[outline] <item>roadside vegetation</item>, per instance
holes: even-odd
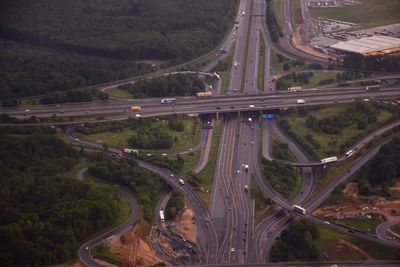
[[[234,53],[235,42],[233,42],[231,47],[232,47],[230,51],[228,56],[222,61],[221,60],[219,61],[217,66],[211,71],[216,72],[220,75],[220,76],[222,80],[222,84],[221,93],[228,91],[229,83],[230,79],[230,75]]]
[[[348,235],[345,233],[337,231],[328,226],[318,225],[317,226],[320,232],[320,238],[316,241],[316,245],[319,247],[321,252],[324,251],[328,256],[330,261],[357,261],[369,259],[384,260],[396,260],[400,259],[400,252],[397,248],[381,245],[377,243],[360,238]],[[361,248],[361,251],[357,250]]]
[[[139,1],[104,0],[100,6],[94,1],[74,1],[70,2],[42,0],[36,1],[19,0],[3,3],[0,13],[0,70],[0,96],[1,100],[48,94],[107,82],[153,71],[163,67],[175,65],[206,53],[217,46],[232,23],[237,9],[238,1],[224,0],[217,1],[175,0],[166,2],[161,0]]]
[[[265,55],[266,51],[265,50],[265,46],[264,39],[262,34],[260,34],[259,45],[259,53],[258,70],[257,83],[257,87],[259,91],[263,91],[268,89],[270,88],[264,88],[265,70]]]
[[[197,174],[192,171],[194,167],[197,164],[198,156],[194,162],[193,160],[190,166],[190,161],[185,160],[185,164],[189,163],[183,170],[187,170],[181,172],[192,186],[197,190],[199,195],[202,199],[204,203],[208,206],[211,194],[215,172],[215,168],[217,160],[221,131],[222,124],[221,120],[216,120],[215,123],[213,133],[211,146],[207,163],[204,169]],[[194,153],[198,153],[200,154],[200,150]]]
[[[299,86],[306,88],[315,87],[319,85],[323,85],[330,84],[335,82],[337,77],[337,72],[329,72],[307,71],[301,71],[297,72],[293,72],[290,74],[286,75],[276,81],[276,90],[287,90],[288,87]]]
[[[349,218],[337,220],[338,223],[345,225],[363,232],[375,235],[376,231],[376,227],[383,222],[383,221],[380,215],[371,213],[372,214],[366,214],[371,217],[359,218]]]
[[[264,177],[269,184],[276,191],[286,198],[291,199],[295,196],[300,186],[301,179],[301,175],[296,167],[279,163],[275,161],[269,161],[263,158],[262,163],[263,169],[263,173]]]
[[[398,12],[400,9],[400,4],[398,1],[386,0],[379,1],[373,0],[362,0],[360,5],[348,6],[344,7],[326,8],[314,8],[310,9],[310,12],[313,17],[320,17],[344,21],[351,22],[359,24],[364,28],[368,28],[386,25],[400,22],[400,16]]]
[[[320,251],[317,246],[315,241],[321,236],[319,229],[316,225],[311,222],[304,219],[293,222],[289,227],[283,231],[281,235],[277,240],[274,245],[271,252],[271,260],[275,262],[302,261],[315,261],[321,258]]]
[[[184,196],[180,193],[174,190],[172,193],[170,200],[169,200],[165,209],[165,215],[167,220],[170,220],[176,217],[179,213],[183,211],[185,207],[185,201]]]
[[[356,101],[349,104],[345,104],[328,107],[321,106],[292,108],[282,113],[279,122],[282,129],[292,137],[295,141],[299,143],[312,158],[317,159],[324,157],[343,154],[350,147],[364,136],[373,131],[397,119],[398,115],[394,111],[392,107],[386,106],[374,102]]]
[[[266,11],[266,22],[271,38],[271,39],[273,42],[277,42],[279,38],[282,34],[279,27],[277,20],[275,16],[274,9],[272,4],[272,0],[267,0]]]
[[[127,189],[139,203],[142,213],[142,218],[150,224],[152,223],[153,216],[153,212],[157,198],[165,186],[158,175],[142,168],[132,159],[127,158],[119,159],[113,158],[102,152],[90,156],[91,164],[88,170],[89,174],[98,179],[111,184],[117,184]]]
[[[114,265],[121,266],[123,263],[122,259],[113,252],[112,253],[111,247],[109,244],[103,243],[95,247],[91,250],[91,255],[95,258],[101,259],[105,261]]]
[[[400,253],[397,248],[385,246],[374,242],[348,235],[342,232],[337,231],[327,226],[319,225],[303,219],[293,223],[289,228],[283,231],[281,236],[274,245],[271,254],[272,261],[278,261],[282,262],[289,261],[293,262],[298,261],[319,261],[324,258],[330,261],[357,261],[369,259],[384,260],[396,260],[400,259]]]
[[[44,127],[25,129],[21,128],[2,129],[0,147],[0,158],[2,187],[0,194],[2,200],[0,226],[0,248],[2,252],[0,258],[3,266],[25,266],[58,264],[75,258],[80,242],[88,238],[97,232],[112,225],[122,212],[125,206],[119,197],[117,190],[103,185],[91,185],[69,177],[68,173],[78,162],[82,155],[77,151],[69,147],[57,137],[54,129]]]
[[[196,95],[197,92],[204,91],[205,87],[204,82],[200,79],[193,75],[179,74],[173,75],[163,76],[148,80],[149,79],[140,80],[132,84],[120,85],[117,89],[128,92],[134,98],[156,97],[179,96],[191,96]]]
[[[275,51],[271,50],[271,74],[274,75],[279,74],[286,75],[291,73],[292,72],[303,72],[309,70],[317,70],[315,71],[321,70],[324,68],[322,64],[316,63],[308,63],[308,64],[302,59],[295,60],[291,60],[282,55],[275,52]]]
[[[357,172],[354,179],[358,184],[359,193],[364,196],[368,196],[377,194],[386,197],[390,197],[393,193],[389,190],[400,176],[400,138],[398,137],[381,147],[378,154]]]
[[[270,199],[266,198],[261,190],[253,178],[251,188],[251,199],[254,199],[255,203],[254,226],[255,225],[256,226],[267,216],[272,212],[272,203]]]
[[[269,3],[271,3],[276,20],[280,30],[282,30],[284,25],[284,10],[283,1],[279,0],[273,0]]]
[[[193,147],[197,144],[200,124],[198,118],[181,115],[174,115],[157,118],[138,118],[121,121],[110,122],[104,123],[90,124],[77,128],[77,136],[83,139],[104,144],[107,146],[123,148],[130,147],[146,151],[174,151],[179,152]]]

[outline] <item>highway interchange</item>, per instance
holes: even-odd
[[[269,50],[273,49],[291,58],[303,58],[307,60],[325,63],[323,59],[304,54],[291,47],[288,34],[276,45],[271,42],[265,22],[265,1],[259,0],[245,1],[241,0],[236,24],[221,46],[229,53],[230,49],[234,49],[228,91],[225,95],[215,96],[211,98],[197,99],[192,97],[178,98],[176,105],[161,105],[159,99],[139,100],[114,100],[109,103],[100,105],[95,103],[33,108],[29,111],[22,109],[4,109],[3,111],[13,117],[24,118],[33,115],[40,117],[50,117],[54,114],[61,117],[95,115],[103,118],[82,118],[71,122],[47,123],[53,125],[69,125],[141,117],[175,114],[216,114],[222,120],[222,127],[210,206],[206,207],[194,189],[186,182],[184,186],[177,181],[185,178],[145,161],[137,160],[140,166],[156,173],[170,186],[184,195],[189,206],[193,209],[196,219],[198,241],[194,244],[182,242],[181,237],[173,235],[156,215],[156,223],[160,232],[181,245],[191,256],[191,263],[256,266],[267,261],[275,238],[293,221],[303,217],[319,223],[325,222],[310,213],[327,199],[336,186],[345,181],[378,152],[381,145],[388,142],[390,138],[380,143],[353,162],[349,169],[335,179],[312,199],[310,197],[314,186],[312,166],[321,164],[317,162],[312,163],[298,146],[284,135],[273,121],[262,121],[259,116],[263,111],[298,106],[296,100],[301,98],[307,102],[303,105],[312,105],[351,102],[357,99],[390,99],[400,96],[399,88],[384,88],[379,91],[366,92],[363,88],[345,89],[337,87],[310,90],[297,94],[270,92],[269,82]],[[262,174],[259,156],[261,146],[264,158],[271,159],[267,137],[271,132],[282,142],[286,142],[302,167],[303,181],[298,195],[291,201],[284,198],[273,190],[266,182]],[[125,198],[133,208],[131,215],[123,225],[83,244],[79,250],[79,257],[87,266],[100,266],[91,258],[90,249],[112,235],[128,229],[137,219],[139,213],[137,203],[125,193],[121,192],[121,197]],[[264,219],[260,224],[254,226],[254,201],[249,197],[253,178],[266,197],[279,206],[280,210]],[[330,227],[358,237],[388,245],[400,247],[399,243],[386,238],[385,229],[393,224],[379,226],[376,237],[331,222]],[[205,167],[210,149],[212,134],[203,128],[198,148],[202,149],[198,171]],[[260,40],[265,40],[265,56],[264,93],[257,86]],[[398,121],[374,132],[358,142],[352,149],[359,150],[373,139],[400,125]],[[66,127],[65,135],[89,149],[104,149],[100,145],[78,139],[72,134],[76,126]],[[285,0],[285,16],[288,33],[294,33],[289,16],[290,1]],[[292,212],[292,204],[301,205],[307,209],[307,214],[303,215]],[[157,204],[155,214],[165,207],[169,194],[165,194]],[[202,70],[209,71],[227,54],[217,54],[217,58]],[[143,109],[139,112],[129,112],[129,107],[139,103]],[[118,155],[122,153],[120,149],[110,148],[107,152]],[[175,264],[181,264],[165,255],[165,259]],[[339,160],[347,160],[344,155]],[[393,263],[381,263],[388,266]]]

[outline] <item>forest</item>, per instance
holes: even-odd
[[[398,137],[381,147],[378,154],[366,165],[356,174],[356,179],[358,182],[358,187],[361,194],[365,195],[369,195],[373,193],[373,187],[380,187],[380,191],[378,193],[387,197],[392,195],[389,189],[400,175],[400,138]]]
[[[142,168],[132,159],[124,159],[118,160],[99,152],[93,159],[93,165],[88,169],[90,174],[99,179],[116,184],[124,186],[131,191],[135,198],[139,203],[142,211],[143,217],[150,225],[152,222],[154,207],[156,201],[164,185],[160,177],[156,174]]]
[[[62,140],[55,136],[55,129],[40,127],[27,129],[23,131],[16,127],[2,132],[0,136],[0,184],[0,261],[2,266],[38,266],[58,264],[76,257],[76,252],[81,242],[100,230],[112,224],[120,211],[120,201],[117,191],[103,186],[91,186],[65,174],[80,160],[80,153],[67,146]]]
[[[203,81],[193,75],[188,75],[178,74],[176,75],[164,76],[149,80],[140,80],[134,84],[130,84],[119,86],[120,89],[125,90],[132,94],[134,98],[155,97],[178,96],[191,96],[195,95],[198,91],[203,91],[205,87]]]
[[[175,64],[198,57],[216,47],[232,23],[236,12],[238,0],[206,0],[202,1],[192,0],[102,0],[100,5],[97,0],[73,0],[69,1],[55,0],[16,0],[14,1],[2,1],[0,12],[0,100],[41,95],[48,93],[93,85],[148,72],[154,69],[150,60],[161,61],[160,66]]]

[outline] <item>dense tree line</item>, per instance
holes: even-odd
[[[309,71],[305,72],[293,72],[292,74],[286,75],[276,81],[276,88],[279,90],[287,90],[288,87],[295,86],[304,85],[309,83],[309,79],[314,75],[312,71]]]
[[[295,188],[297,180],[300,179],[299,173],[295,167],[287,165],[281,164],[275,161],[269,161],[263,158],[263,173],[265,178],[268,182],[274,189],[276,191],[286,197],[288,197]]]
[[[0,195],[0,261],[3,266],[37,266],[57,264],[75,258],[77,249],[81,241],[86,239],[96,232],[112,224],[119,212],[120,198],[115,190],[102,187],[94,187],[71,178],[66,177],[65,173],[78,162],[79,153],[69,147],[61,140],[54,135],[34,134],[35,129],[31,129],[31,136],[25,136],[15,135],[19,130],[14,131],[14,135],[0,134],[0,178],[1,182]]]
[[[167,149],[171,148],[174,142],[174,138],[169,134],[164,132],[160,132],[157,128],[152,128],[148,129],[144,129],[138,133],[134,133],[128,141],[129,146],[136,148],[145,149]]]
[[[400,56],[396,55],[374,56],[365,56],[358,54],[351,54],[345,56],[342,63],[344,67],[355,69],[362,71],[378,71],[399,72],[400,70]]]
[[[96,89],[73,89],[63,92],[56,92],[50,93],[45,95],[40,98],[40,104],[44,104],[64,103],[69,102],[87,102],[92,101],[94,97],[96,97],[101,100],[106,100],[109,98],[108,94]]]
[[[283,231],[280,238],[276,242],[272,249],[271,253],[271,257],[272,261],[279,262],[283,262],[301,260],[318,260],[320,257],[320,253],[318,248],[314,242],[318,238],[320,234],[319,230],[315,224],[305,219],[300,219],[302,220],[296,221],[289,226],[289,228]]]
[[[86,125],[83,127],[78,127],[77,131],[87,135],[110,131],[113,132],[119,132],[127,128],[134,130],[134,132],[128,142],[129,146],[132,147],[142,149],[167,149],[172,147],[174,143],[178,141],[177,137],[173,137],[168,128],[176,132],[181,132],[185,130],[185,125],[181,118],[188,118],[184,116],[168,116],[162,118],[162,122],[157,118],[140,118],[130,119],[123,121],[119,121]],[[194,136],[197,133],[193,133]]]
[[[41,0],[36,1],[24,0],[3,1],[0,11],[0,100],[40,95],[48,93],[93,85],[144,73],[153,70],[152,63],[146,62],[147,58],[161,60],[168,65],[174,64],[191,59],[205,53],[218,44],[233,21],[238,1],[224,0],[217,1],[211,0],[198,1],[194,0],[131,0],[125,1],[105,0],[100,4],[94,0],[83,1]]]
[[[140,80],[134,84],[130,84],[119,86],[119,89],[126,90],[132,94],[134,98],[155,97],[178,96],[184,96],[195,95],[198,91],[203,91],[205,87],[203,81],[199,79],[192,75],[176,74],[178,75],[172,75],[164,76],[149,80]]]
[[[180,193],[176,191],[173,191],[170,199],[166,206],[165,215],[168,220],[175,218],[178,214],[180,212],[182,212],[185,207],[185,201],[184,196]]]
[[[94,159],[94,164],[89,169],[89,173],[95,177],[112,183],[124,186],[131,190],[136,199],[140,204],[144,219],[151,223],[153,216],[154,205],[158,194],[162,191],[163,184],[160,179],[156,174],[139,167],[137,163],[132,159],[124,159],[118,160],[99,153]]]
[[[344,111],[322,119],[318,120],[313,115],[309,115],[305,123],[307,127],[311,128],[316,132],[322,132],[326,134],[333,135],[340,135],[343,129],[352,125],[356,124],[359,130],[364,130],[368,124],[373,124],[377,122],[377,116],[380,112],[377,107],[372,104],[367,103],[363,102],[356,102]]]
[[[397,137],[391,141],[387,144],[383,145],[380,149],[378,154],[366,165],[356,175],[358,183],[359,190],[361,194],[366,195],[370,195],[372,192],[372,188],[379,185],[381,189],[380,193],[385,196],[390,196],[390,192],[389,188],[398,177],[400,177],[400,138]]]

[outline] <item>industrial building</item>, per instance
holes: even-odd
[[[400,39],[386,36],[374,36],[370,37],[366,37],[358,39],[354,39],[352,40],[339,42],[330,46],[332,49],[343,52],[350,53],[362,54],[367,56],[372,55],[381,55],[393,53],[400,52]]]

